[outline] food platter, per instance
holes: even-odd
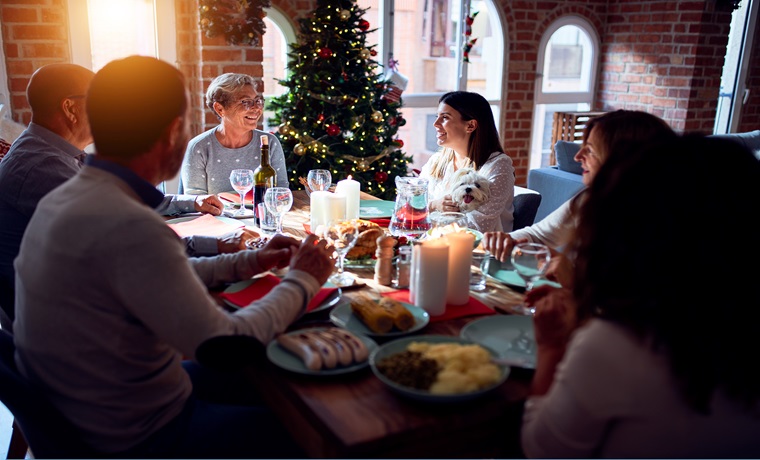
[[[378,338],[399,337],[417,332],[426,326],[429,322],[430,318],[428,313],[423,309],[404,302],[400,302],[412,315],[415,321],[413,326],[404,332],[396,329],[386,333],[377,333],[368,328],[357,316],[353,314],[350,303],[346,302],[333,309],[330,313],[330,318],[332,322],[338,326],[346,329],[355,334],[361,334]]]
[[[460,337],[480,344],[495,351],[500,357],[510,361],[512,365],[530,369],[534,369],[536,365],[536,349],[532,317],[517,315],[497,315],[478,319],[469,323],[463,327],[460,333]]]
[[[369,362],[368,360],[360,363],[328,369],[312,370],[308,368],[299,357],[288,351],[275,340],[272,340],[267,346],[266,351],[267,357],[272,363],[281,368],[289,371],[302,374],[322,376],[337,375],[351,373],[367,367]],[[360,334],[355,334],[356,337],[363,342],[371,354],[378,348],[378,344],[370,338]],[[297,334],[306,331],[326,330],[326,328],[312,328],[289,332],[288,335]]]
[[[425,342],[434,344],[451,343],[466,345],[474,344],[475,342],[460,337],[437,335],[421,335],[423,336],[406,337],[400,338],[384,344],[371,353],[369,361],[374,375],[392,391],[402,396],[419,401],[434,403],[453,403],[467,401],[482,396],[500,386],[508,377],[510,370],[509,366],[499,366],[500,371],[498,381],[484,388],[472,392],[455,394],[434,394],[428,391],[417,389],[399,384],[386,376],[378,369],[378,363],[389,356],[405,351],[411,342]],[[486,346],[480,345],[488,350],[493,357],[498,357],[495,351]]]

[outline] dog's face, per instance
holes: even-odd
[[[470,212],[476,209],[490,198],[490,184],[488,180],[473,169],[469,168],[464,168],[457,171],[451,180],[450,192],[453,200],[459,207],[461,212],[465,213]]]

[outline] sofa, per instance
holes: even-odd
[[[580,144],[566,141],[558,141],[555,145],[555,154],[557,165],[529,170],[527,187],[538,192],[543,196],[535,218],[536,223],[541,220],[583,188],[581,164],[573,159],[580,148]],[[710,136],[739,142],[753,152],[760,161],[760,129],[752,132],[714,135]]]

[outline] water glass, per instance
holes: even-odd
[[[276,232],[277,228],[277,222],[275,216],[270,212],[268,210],[264,202],[257,204],[257,208],[259,219],[259,228],[265,233],[272,233]]]
[[[488,272],[489,264],[489,254],[480,252],[474,252],[472,255],[470,282],[470,290],[479,292],[486,289],[486,273]]]
[[[307,182],[311,191],[327,191],[331,184],[332,179],[331,175],[330,170],[318,169],[308,171]]]

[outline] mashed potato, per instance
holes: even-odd
[[[501,376],[501,369],[490,361],[492,355],[484,348],[477,344],[465,345],[454,343],[434,343],[413,342],[406,348],[410,351],[422,353],[424,357],[435,360],[441,368],[435,381],[430,388],[431,394],[452,394],[467,393],[486,388],[498,382]]]

